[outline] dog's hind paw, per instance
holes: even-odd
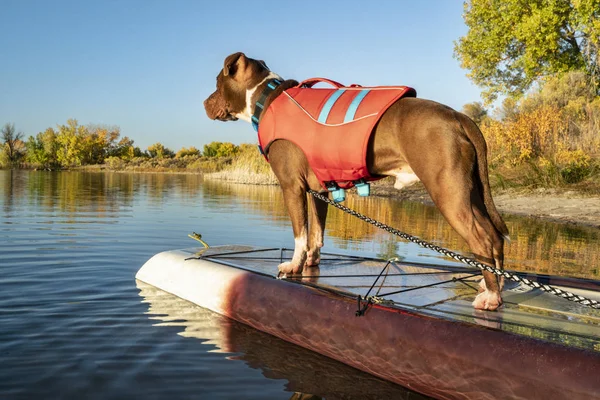
[[[301,265],[297,265],[291,262],[284,262],[278,266],[279,273],[282,274],[301,274],[303,270],[303,266]]]

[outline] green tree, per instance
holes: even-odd
[[[183,148],[178,151],[175,156],[175,158],[182,158],[188,156],[200,156],[200,151],[196,148],[192,146],[192,147],[187,148]]]
[[[575,71],[560,76],[556,76],[546,79],[539,89],[528,94],[528,96],[521,101],[521,107],[526,109],[526,111],[544,105],[550,105],[562,109],[574,103],[588,103],[593,101],[595,97],[595,89],[586,78],[585,74],[580,71]]]
[[[58,132],[56,136],[56,141],[58,145],[57,160],[60,165],[68,167],[82,165],[86,155],[86,146],[85,139],[88,133],[86,127],[82,125],[78,125],[78,121],[74,119],[69,119],[66,125],[62,125],[58,126]]]
[[[131,158],[140,157],[148,157],[148,154],[140,149],[138,146],[131,146],[131,147],[128,151],[128,156],[130,155],[133,157]]]
[[[468,103],[463,106],[462,112],[471,118],[478,125],[488,118],[488,112],[480,102],[471,102],[473,103]]]
[[[57,134],[51,127],[42,132],[39,133],[35,136],[30,136],[26,144],[27,151],[26,152],[26,160],[31,164],[39,167],[48,168],[54,168],[58,165],[57,154],[59,147],[59,145],[56,139]]]
[[[6,157],[8,162],[12,164],[16,163],[23,155],[24,151],[24,144],[22,140],[23,136],[24,136],[22,132],[16,132],[14,124],[6,123],[0,131],[3,145],[2,151],[6,153]]]
[[[486,101],[492,101],[500,94],[519,96],[525,92],[533,83],[553,74],[576,70],[584,71],[597,90],[600,88],[600,0],[473,0],[465,2],[463,18],[469,29],[467,34],[459,39],[455,44],[455,55],[461,62],[461,66],[469,70],[468,76],[478,85],[487,89],[483,94]]]
[[[204,146],[203,151],[203,155],[207,157],[223,157],[234,156],[239,153],[240,150],[239,147],[229,142],[212,142]]]
[[[109,150],[109,156],[113,156],[118,157],[125,160],[130,160],[136,156],[135,151],[134,145],[134,141],[126,136],[121,139],[113,146]]]
[[[148,147],[147,151],[149,154],[151,158],[171,158],[174,156],[174,152],[160,143],[156,143]]]
[[[58,166],[58,155],[59,145],[57,141],[57,134],[55,130],[51,128],[47,128],[41,135],[40,139],[43,145],[43,148],[48,160],[48,167],[53,167]]]
[[[37,166],[45,166],[47,163],[47,157],[43,147],[43,143],[39,139],[41,133],[35,137],[31,135],[26,143],[26,161],[31,164]]]
[[[11,165],[11,163],[8,157],[8,151],[7,146],[5,143],[4,145],[0,144],[0,168],[3,168]]]

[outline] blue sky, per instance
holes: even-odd
[[[116,125],[142,149],[158,141],[175,150],[193,145],[199,148],[213,140],[237,143],[255,143],[255,134],[250,125],[242,121],[225,123],[209,121],[201,103],[214,89],[215,78],[228,54],[241,50],[251,57],[265,60],[271,69],[286,78],[301,80],[316,76],[328,77],[346,84],[379,85],[407,85],[416,88],[419,96],[437,101],[460,110],[465,103],[480,100],[480,90],[469,81],[453,56],[453,42],[468,31],[462,19],[463,4],[458,0],[394,1],[259,1],[108,0],[96,1],[1,0],[2,30],[0,37],[0,124],[11,122],[28,137],[75,117],[80,123]]]

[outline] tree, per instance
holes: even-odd
[[[26,156],[26,160],[31,164],[38,166],[45,166],[47,163],[47,157],[40,139],[41,132],[35,137],[31,135],[26,143],[26,150],[27,148]]]
[[[135,155],[134,141],[126,136],[125,136],[115,145],[109,150],[109,156],[113,156],[118,157],[125,160],[130,160],[137,155]],[[141,153],[141,151],[138,152]]]
[[[502,102],[501,107],[496,110],[497,115],[501,121],[510,122],[514,121],[518,118],[519,110],[519,106],[518,101],[511,97],[506,97]]]
[[[48,167],[53,167],[58,165],[58,159],[57,154],[59,149],[59,145],[57,141],[57,134],[55,130],[51,128],[47,128],[43,133],[39,134],[41,142],[43,146],[44,151],[47,156]]]
[[[128,157],[131,156],[131,158],[138,157],[148,157],[148,155],[138,147],[136,146],[131,146],[130,150],[129,148],[128,151]]]
[[[166,147],[160,143],[156,143],[150,146],[149,146],[147,150],[150,155],[151,158],[171,158],[174,156],[174,152]]]
[[[2,139],[8,162],[12,163],[16,163],[23,154],[24,146],[22,140],[23,136],[24,136],[22,132],[16,132],[14,125],[7,122],[1,130]]]
[[[588,103],[593,101],[595,97],[595,88],[590,85],[583,72],[571,72],[558,77],[551,77],[545,80],[544,84],[536,91],[530,92],[526,98],[521,100],[521,107],[530,109],[538,107],[541,105],[551,105],[561,109],[566,107],[575,102]]]
[[[600,91],[600,0],[472,0],[465,3],[463,17],[470,31],[455,43],[454,56],[460,60],[462,67],[469,70],[468,76],[478,85],[487,89],[483,94],[486,101],[493,101],[499,93],[519,97],[534,83],[545,77],[564,72],[578,70],[584,71],[597,90]]]
[[[102,164],[105,158],[110,155],[117,146],[117,141],[120,135],[120,128],[116,126],[90,124],[86,126],[86,132],[83,138],[84,144],[84,157],[82,161],[83,164]]]
[[[229,142],[212,142],[204,146],[203,151],[203,155],[206,157],[221,157],[234,156],[239,153],[239,147]]]
[[[85,138],[88,134],[86,126],[78,125],[78,121],[74,119],[69,119],[66,125],[62,125],[58,126],[58,133],[56,136],[56,141],[58,145],[57,160],[60,164],[60,165],[69,167],[82,165],[86,154],[86,147]]]
[[[193,145],[192,147],[186,148],[184,147],[177,152],[175,156],[175,158],[182,158],[188,156],[200,156],[200,151],[196,148]]]
[[[31,164],[45,168],[55,168],[58,164],[57,153],[59,149],[59,145],[56,139],[57,135],[53,128],[49,128],[42,132],[38,133],[35,137],[30,136],[26,144],[27,151],[26,152],[26,160]]]
[[[468,116],[479,126],[488,116],[488,111],[483,106],[480,102],[474,102],[463,105],[462,112]]]

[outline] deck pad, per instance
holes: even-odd
[[[481,278],[480,271],[460,266],[434,265],[397,261],[391,263],[381,275],[371,291],[370,295],[383,294],[410,289],[414,290],[382,297],[396,302],[389,307],[401,307],[440,317],[474,324],[567,345],[600,351],[600,311],[561,299],[536,289],[508,281],[503,294],[504,306],[497,312],[474,310],[471,303],[477,294],[477,286]],[[386,265],[387,261],[364,257],[324,253],[319,269],[306,271],[303,277],[291,277],[286,280],[318,288],[335,290],[348,296],[365,296]],[[276,278],[278,264],[292,257],[293,249],[266,249],[244,246],[225,246],[211,249],[201,255],[207,259]],[[589,290],[579,290],[582,295],[600,301],[600,293]],[[187,249],[191,257],[200,249]],[[437,285],[441,281],[452,281]],[[431,284],[436,286],[419,288]]]

